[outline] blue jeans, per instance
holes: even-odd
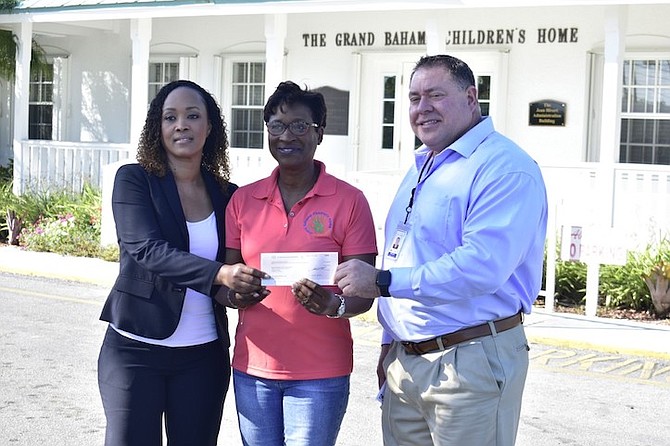
[[[334,378],[307,380],[278,380],[258,378],[233,369],[233,381],[239,426],[244,446],[334,446],[347,407],[349,395],[349,375]]]

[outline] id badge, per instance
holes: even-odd
[[[393,240],[387,251],[385,255],[386,259],[394,261],[397,260],[409,232],[410,227],[406,224],[401,223],[397,226]]]

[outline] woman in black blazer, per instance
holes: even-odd
[[[225,397],[230,379],[229,340],[225,306],[230,306],[229,294],[240,298],[261,299],[268,293],[260,284],[261,272],[241,264],[225,266],[224,209],[236,186],[229,182],[226,129],[216,100],[199,85],[189,81],[176,81],[164,86],[150,104],[137,155],[138,164],[123,165],[115,177],[112,203],[120,252],[120,272],[103,308],[101,319],[110,323],[98,359],[98,382],[107,421],[105,446],[161,445],[163,417],[169,445],[216,445]]]

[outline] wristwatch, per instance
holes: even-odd
[[[377,273],[376,280],[375,282],[380,291],[380,295],[384,297],[390,297],[389,288],[392,278],[390,270],[379,270]]]
[[[344,296],[337,294],[334,295],[339,298],[340,302],[340,304],[335,315],[325,315],[329,318],[341,318],[344,314],[346,311],[346,306]]]

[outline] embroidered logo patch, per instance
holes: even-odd
[[[304,222],[304,228],[307,233],[312,234],[323,234],[332,230],[332,218],[325,212],[321,211],[317,211],[308,215]]]

